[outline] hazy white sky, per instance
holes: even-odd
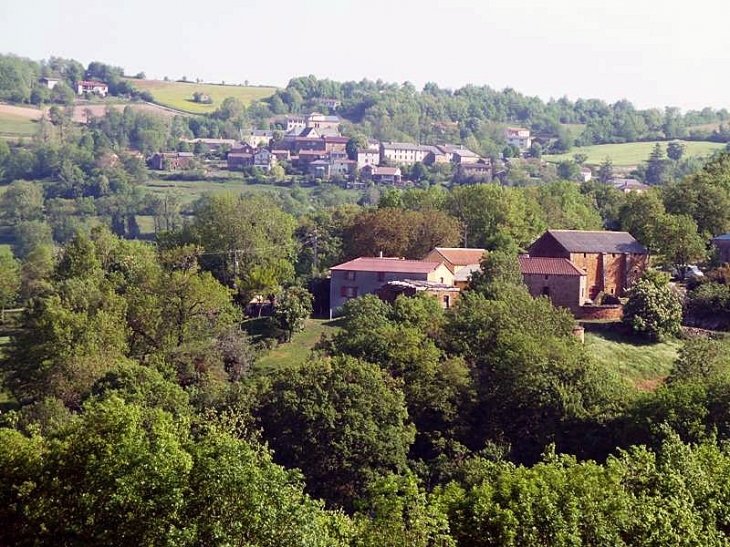
[[[0,50],[40,60],[53,55],[76,58],[85,64],[95,59],[124,67],[128,74],[144,70],[149,78],[167,76],[231,82],[283,85],[293,76],[313,74],[340,80],[370,78],[401,82],[410,81],[419,87],[429,80],[451,89],[470,83],[500,88],[508,87],[540,97],[601,98],[610,101],[627,98],[640,107],[674,105],[684,108],[730,107],[730,0],[234,0],[0,0]]]

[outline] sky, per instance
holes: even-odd
[[[717,0],[293,0],[104,0],[0,0],[0,51],[39,60],[51,56],[74,58],[85,64],[97,60],[123,67],[128,75],[144,71],[148,78],[200,78],[206,81],[284,86],[291,77],[313,74],[338,80],[380,79],[393,82],[410,81],[418,87],[429,81],[454,90],[466,84],[488,85],[496,89],[510,87],[526,94],[546,98],[598,98],[611,102],[626,98],[640,108],[674,106],[689,109],[707,106],[730,108],[730,0]]]

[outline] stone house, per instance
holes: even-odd
[[[556,258],[520,256],[519,263],[524,282],[532,296],[537,297],[542,295],[550,298],[554,306],[568,308],[574,315],[580,315],[582,307],[586,302],[586,286],[587,274],[576,266],[569,260],[565,258]]]
[[[426,281],[443,285],[453,286],[453,274],[445,265],[439,262],[430,262],[397,258],[379,258],[361,257],[330,268],[331,275],[330,284],[330,317],[336,315],[344,304],[350,299],[367,294],[375,294],[384,285],[392,281],[402,281],[407,280],[414,282]]]
[[[518,127],[507,127],[505,130],[505,136],[508,145],[516,147],[523,151],[528,149],[531,147],[532,143],[531,133],[529,129]]]
[[[88,81],[80,81],[76,83],[76,91],[79,96],[86,94],[94,94],[102,97],[106,97],[109,92],[108,84],[98,81],[90,80]]]
[[[529,257],[563,258],[568,260],[581,271],[586,272],[586,298],[593,300],[602,292],[618,297],[626,296],[626,292],[648,267],[649,259],[648,251],[627,232],[554,230],[548,230],[529,247]]]

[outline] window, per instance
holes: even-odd
[[[357,297],[358,289],[358,287],[354,287],[342,286],[340,289],[340,296],[344,298],[353,298]]]
[[[547,276],[546,274],[544,277],[545,280],[548,280],[549,278],[548,274]]]
[[[444,283],[444,279],[442,276],[440,279],[440,283],[442,284]]]
[[[449,295],[445,295],[443,298],[443,306],[445,309],[449,309],[450,307],[450,297]]]
[[[349,281],[354,281],[356,278],[356,272],[354,271],[345,271],[345,279]]]
[[[544,286],[542,290],[542,295],[549,296],[550,296],[550,288],[546,286]]]
[[[587,254],[585,253],[583,253],[583,258],[587,258]]]
[[[385,280],[385,273],[383,272],[378,272],[378,277],[377,275],[378,282],[384,282]]]

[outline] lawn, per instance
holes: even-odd
[[[260,87],[214,84],[203,84],[153,80],[143,80],[129,79],[130,84],[142,91],[149,91],[157,103],[183,111],[200,114],[213,112],[217,109],[225,98],[232,97],[236,98],[247,105],[255,100],[260,100],[272,96],[277,88],[273,87]],[[209,95],[213,101],[212,105],[193,102],[193,95],[196,91]]]
[[[559,155],[544,155],[543,159],[552,162],[557,162],[567,159],[572,159],[575,154],[581,153],[588,155],[587,164],[598,165],[608,157],[612,159],[614,166],[634,166],[647,160],[657,141],[652,142],[645,142],[599,145],[573,148],[570,153]],[[720,143],[693,141],[683,141],[685,145],[685,156],[707,156],[716,150],[724,148],[724,144]],[[660,142],[661,146],[666,149],[667,142]]]
[[[35,133],[38,126],[36,122],[28,117],[9,112],[0,111],[0,135],[13,137],[14,136],[31,136]]]
[[[667,377],[671,370],[681,343],[675,340],[651,344],[631,336],[610,331],[601,332],[585,333],[585,346],[588,352],[594,356],[599,363],[608,368],[613,369],[639,389],[646,390],[654,389],[658,385]]]
[[[258,371],[266,372],[275,370],[285,365],[302,363],[308,358],[314,345],[319,341],[323,334],[335,334],[339,329],[338,320],[314,319],[308,319],[304,331],[295,334],[291,342],[279,345],[264,355],[256,362],[255,367]]]

